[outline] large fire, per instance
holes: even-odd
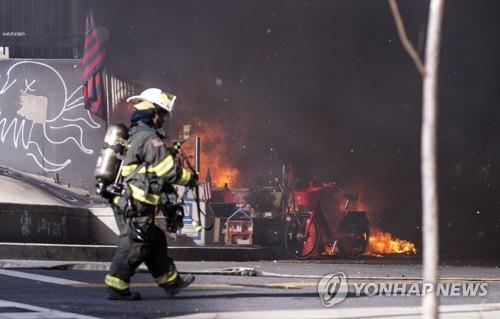
[[[388,254],[416,254],[415,244],[405,240],[394,238],[390,233],[384,232],[376,228],[371,228],[369,242],[365,255],[374,255],[376,256]]]
[[[239,143],[235,140],[235,138],[222,122],[211,122],[199,120],[193,121],[193,134],[200,137],[201,141],[201,165],[200,180],[206,179],[207,171],[210,170],[211,182],[214,187],[223,187],[225,183],[231,186],[237,183],[240,177],[240,172],[232,161],[235,157],[234,152]],[[193,145],[187,145],[189,151],[192,155],[191,149]]]

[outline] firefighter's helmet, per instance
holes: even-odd
[[[151,102],[152,106],[156,106],[168,112],[169,114],[173,112],[176,96],[170,93],[162,91],[161,89],[155,88],[150,88],[145,90],[139,95],[133,96],[128,98],[127,102],[135,104],[137,109],[148,109],[147,105]],[[142,102],[150,102],[148,103],[140,103]]]

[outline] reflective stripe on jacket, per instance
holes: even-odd
[[[161,140],[155,129],[141,122],[130,129],[130,136],[128,142],[128,149],[123,162],[122,174],[128,181],[132,197],[137,200],[150,205],[158,205],[160,200],[160,194],[165,184],[171,184],[186,185],[193,177],[191,172],[179,166],[174,157]]]

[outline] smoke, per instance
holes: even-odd
[[[420,142],[421,80],[411,61],[402,50],[388,5],[385,1],[292,1],[288,0],[264,1],[115,1],[92,1],[98,24],[105,24],[111,33],[108,45],[109,58],[117,72],[128,79],[150,86],[165,88],[180,95],[172,123],[173,128],[196,118],[204,122],[222,124],[230,137],[229,153],[222,159],[229,161],[245,173],[245,179],[258,175],[271,179],[279,174],[281,163],[292,164],[301,179],[334,180],[348,191],[359,193],[380,227],[412,241],[420,242]],[[496,213],[500,207],[497,163],[499,157],[498,106],[498,59],[499,47],[494,31],[497,24],[495,3],[487,2],[454,1],[447,4],[444,23],[441,75],[439,138],[441,226],[445,251],[454,252],[479,245],[491,248],[500,237],[500,222]],[[400,6],[409,36],[421,51],[426,23],[427,2],[402,2]],[[482,256],[491,256],[485,247]],[[117,7],[128,7],[116,14]]]

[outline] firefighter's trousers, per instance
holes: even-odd
[[[164,232],[154,224],[154,219],[155,207],[139,203],[133,207],[137,212],[132,212],[128,211],[128,216],[133,215],[140,215],[147,219],[147,227],[142,235],[144,240],[140,241],[134,235],[134,227],[130,225],[130,220],[123,216],[123,212],[116,206],[113,207],[120,232],[119,240],[117,248],[111,264],[110,270],[106,278],[105,283],[110,287],[121,290],[128,289],[128,285],[138,266],[143,262],[145,263],[155,281],[161,286],[172,282],[177,278],[177,273],[172,259],[167,254],[167,244]]]

